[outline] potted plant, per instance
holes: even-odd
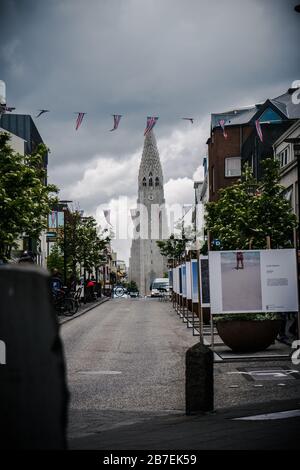
[[[220,190],[218,201],[206,203],[206,226],[211,235],[210,239],[218,239],[221,243],[218,250],[235,250],[264,249],[271,244],[273,248],[291,248],[293,244],[293,231],[297,224],[296,217],[292,212],[289,202],[283,196],[283,187],[279,185],[279,164],[271,158],[263,161],[264,173],[263,179],[259,183],[254,179],[250,169],[245,167],[240,181],[227,188]],[[279,331],[280,325],[280,317],[273,313],[237,313],[223,314],[215,317],[217,330],[224,343],[236,352],[252,352],[264,350],[273,343]]]
[[[275,340],[280,330],[281,320],[279,315],[275,313],[248,313],[246,314],[223,314],[215,317],[217,331],[223,342],[235,352],[257,352],[267,349]]]

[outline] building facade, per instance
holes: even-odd
[[[280,165],[280,183],[285,189],[284,194],[286,198],[290,203],[294,213],[298,216],[299,211],[298,190],[298,176],[297,159],[295,155],[295,143],[298,139],[298,146],[300,142],[300,118],[285,132],[274,142],[273,146],[274,158],[278,160]]]
[[[155,137],[152,130],[146,134],[141,162],[140,164],[138,180],[138,190],[137,209],[132,217],[135,229],[134,230],[129,263],[129,280],[137,283],[139,290],[142,295],[149,295],[152,283],[155,278],[161,278],[167,270],[166,260],[162,256],[156,242],[159,240],[168,236],[168,232],[165,208],[164,190],[163,183],[163,174]]]
[[[44,143],[30,115],[26,115],[6,113],[0,113],[0,128],[11,135],[11,145],[15,152],[23,154],[31,154],[37,149],[38,145]],[[18,249],[13,253],[14,257],[18,257],[21,253],[21,252],[26,250],[31,252],[35,255],[36,263],[41,266],[46,267],[47,261],[47,250],[46,231],[43,231],[37,239],[33,239],[24,235],[22,240],[18,241]],[[46,154],[44,158],[44,168],[47,172],[48,155]],[[47,183],[47,177],[45,177],[44,182],[45,186]]]
[[[254,176],[259,180],[262,175],[262,169],[261,162],[268,157],[273,157],[273,144],[300,116],[300,105],[293,99],[297,88],[290,88],[287,92],[273,99],[268,99],[262,103],[211,115],[211,129],[210,136],[207,142],[208,146],[209,172],[209,201],[216,201],[218,197],[218,191],[231,185],[240,178],[243,165],[247,163],[253,170]],[[261,140],[256,129],[256,121],[259,122],[262,133],[263,140]]]

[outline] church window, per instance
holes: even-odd
[[[142,181],[142,185],[145,187],[147,185],[145,176]]]
[[[149,179],[149,186],[152,187],[153,185],[153,180],[152,175],[150,172]]]
[[[155,185],[156,187],[159,186],[159,179],[157,176],[155,179]]]

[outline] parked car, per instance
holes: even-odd
[[[137,291],[129,291],[128,294],[131,298],[138,298],[139,296],[139,292]]]

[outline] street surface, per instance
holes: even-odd
[[[275,448],[281,442],[283,447],[293,447],[293,437],[299,429],[299,416],[261,421],[231,421],[235,417],[242,417],[280,411],[300,409],[300,383],[299,366],[293,366],[290,361],[283,361],[215,364],[215,413],[196,417],[185,417],[185,351],[199,340],[180,320],[169,302],[161,302],[157,299],[113,299],[62,325],[61,333],[64,343],[68,372],[68,380],[71,397],[69,421],[69,440],[71,448],[115,449],[120,448],[130,449],[232,448]]]

